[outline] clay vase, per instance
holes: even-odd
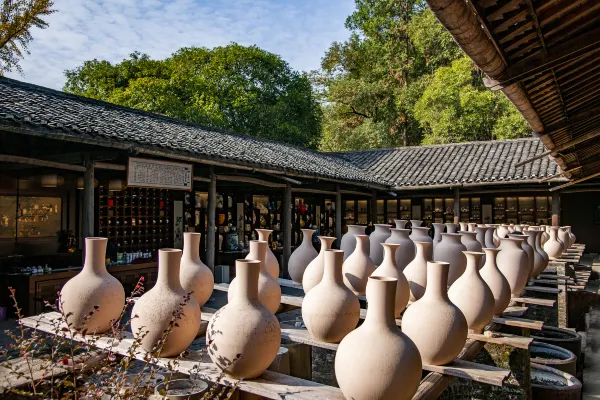
[[[484,241],[485,245],[484,247],[489,248],[495,248],[497,247],[494,240],[495,227],[488,226],[485,235]]]
[[[566,227],[570,238],[570,244],[572,244],[568,247],[570,247],[576,243],[576,237],[574,233],[572,231],[572,227],[570,226],[568,226]]]
[[[391,226],[386,224],[375,224],[375,230],[371,233],[369,237],[370,247],[369,254],[372,260],[375,265],[380,265],[383,260],[384,255],[383,253],[383,249],[381,245],[383,243],[389,238],[391,234],[390,230]]]
[[[448,279],[448,284],[451,285],[465,272],[467,260],[463,252],[466,251],[466,247],[461,242],[461,234],[446,234],[442,234],[442,240],[438,245],[434,251],[434,260],[449,263],[450,267]]]
[[[541,227],[542,229],[542,233],[540,241],[542,247],[545,243],[546,243],[550,236],[549,231],[549,226],[547,225],[542,225]]]
[[[180,267],[182,251],[178,249],[159,249],[158,276],[154,287],[139,298],[132,308],[131,314],[139,317],[131,319],[131,327],[134,337],[141,341],[141,347],[148,352],[154,352],[153,348],[161,340],[175,313],[180,313],[180,317],[176,320],[176,324],[169,333],[159,353],[161,357],[168,357],[177,356],[187,348],[195,338],[200,327],[201,315],[200,308],[194,297],[190,296],[185,302],[187,293],[180,284]]]
[[[421,299],[409,306],[403,315],[402,322],[402,329],[405,334],[414,341],[420,352],[423,364],[438,365],[444,365],[454,360],[461,351],[466,341],[468,333],[468,327],[466,318],[460,309],[449,300],[447,290],[450,265],[444,262],[428,262],[427,269],[427,286],[425,294]]]
[[[411,228],[420,227],[422,223],[422,220],[410,220],[411,224]]]
[[[475,228],[477,227],[477,223],[468,223],[468,231],[473,232],[475,232]]]
[[[322,280],[324,265],[324,260],[325,252],[330,249],[336,238],[334,237],[318,236],[321,243],[320,252],[308,265],[304,272],[302,279],[302,286],[305,293],[307,293]]]
[[[560,258],[564,250],[564,244],[559,240],[558,236],[558,232],[559,228],[551,225],[550,229],[549,238],[543,247],[544,251],[549,255],[550,259],[556,258]]]
[[[323,342],[338,343],[349,333],[356,328],[360,318],[360,304],[356,295],[344,285],[342,273],[343,257],[343,250],[326,250],[324,256],[324,270],[322,279],[304,298],[302,304],[302,318],[308,330],[315,339]]]
[[[513,233],[515,230],[515,225],[511,223],[511,224],[508,225],[507,230],[508,228],[508,233]]]
[[[510,233],[517,232],[522,232],[522,228],[520,224],[515,224],[513,227],[513,231]]]
[[[415,302],[423,296],[425,292],[427,281],[427,248],[431,246],[431,243],[427,242],[414,242],[416,249],[416,253],[414,258],[403,271],[404,274],[408,282],[410,290],[409,301],[411,302]]]
[[[541,242],[541,240],[545,232],[546,231],[540,231],[540,234],[536,236],[535,246],[536,250],[542,257],[544,261],[544,266],[543,264],[542,272],[546,269],[549,263],[549,257],[542,247]]]
[[[464,232],[468,231],[468,223],[464,222],[459,222],[460,227],[460,231],[461,233]]]
[[[481,248],[486,247],[485,238],[486,234],[489,229],[488,227],[483,226],[479,225],[481,226],[476,226],[473,231],[477,233],[476,238],[478,242],[483,246]]]
[[[499,225],[496,231],[496,232],[499,239],[507,238],[506,237],[506,236],[509,232],[508,226],[504,225]]]
[[[340,246],[340,250],[344,250],[344,261],[348,258],[356,248],[356,240],[355,235],[364,235],[366,226],[360,225],[347,225],[348,229],[347,233],[343,235],[341,241]],[[369,251],[369,249],[366,250]]]
[[[534,270],[534,251],[527,241],[528,236],[523,234],[509,234],[508,237],[513,238],[522,239],[521,246],[525,251],[527,255],[529,272],[528,280],[531,278]]]
[[[499,269],[505,277],[510,285],[512,297],[519,297],[528,281],[530,272],[528,256],[526,252],[521,245],[524,239],[510,238],[501,239],[499,249],[501,250],[496,259],[497,264]]]
[[[261,263],[256,260],[236,260],[236,278],[239,283],[238,293],[228,304],[216,311],[207,328],[206,341],[208,345],[208,353],[212,361],[229,376],[236,379],[252,379],[261,375],[269,366],[275,358],[279,349],[281,341],[281,332],[280,325],[276,317],[262,303],[259,299],[258,281],[261,270]]]
[[[408,222],[408,220],[393,219],[397,229],[406,229],[406,225]]]
[[[384,249],[384,259],[380,266],[376,268],[370,277],[385,277],[397,279],[397,285],[395,305],[395,318],[400,318],[402,312],[407,306],[409,299],[410,291],[407,279],[403,273],[398,267],[396,263],[396,257],[395,255],[401,245],[384,243],[381,245]],[[370,279],[367,284],[366,292],[368,297]]]
[[[344,284],[357,295],[365,295],[366,286],[368,278],[373,272],[375,269],[375,265],[367,253],[369,246],[369,237],[366,235],[355,235],[356,239],[356,247],[354,251],[343,263],[343,276]]]
[[[482,252],[482,245],[476,239],[476,235],[478,235],[474,232],[464,232],[460,231],[461,236],[461,240],[462,244],[466,247],[467,251]]]
[[[467,266],[464,274],[456,280],[448,290],[448,296],[451,302],[455,304],[463,313],[467,321],[469,330],[476,333],[482,333],[485,327],[490,321],[494,314],[495,301],[493,293],[487,284],[481,276],[479,270],[484,253],[480,252],[470,252],[466,251],[465,254],[467,261]]]
[[[89,237],[85,239],[85,261],[82,270],[64,285],[60,294],[60,307],[66,316],[68,323],[73,330],[87,330],[88,334],[97,333],[103,333],[109,330],[114,322],[118,319],[123,309],[125,301],[125,293],[123,287],[119,281],[108,273],[105,264],[106,256],[107,238]],[[86,322],[90,312],[95,312]]]
[[[530,229],[524,232],[527,237],[527,244],[532,248],[533,254],[533,269],[531,277],[535,278],[542,272],[545,267],[545,261],[542,255],[538,251],[536,247],[536,241],[538,237],[541,233],[540,231]]]
[[[397,286],[394,278],[372,277],[369,280],[369,290],[367,296],[369,307],[364,323],[345,337],[340,344],[335,355],[335,373],[338,384],[345,398],[352,399],[410,400],[416,392],[421,378],[422,367],[420,355],[416,345],[397,327],[394,318],[394,305]]]
[[[281,300],[281,289],[277,280],[273,279],[266,269],[266,264],[267,250],[268,246],[266,242],[258,240],[250,240],[249,245],[250,252],[245,260],[255,260],[260,261],[260,271],[258,281],[258,297],[260,301],[273,315],[279,307]],[[239,285],[237,277],[230,282],[228,293],[228,302],[230,302],[238,295]]]
[[[204,306],[210,297],[212,293],[214,285],[214,277],[212,271],[200,260],[199,251],[201,234],[193,232],[183,232],[184,242],[184,246],[180,269],[180,283],[184,290],[188,293],[192,292],[192,295],[200,307]]]
[[[567,228],[563,226],[559,228],[558,233],[558,237],[563,244],[564,244],[563,252],[567,251],[571,245],[570,241],[570,237],[568,233]]]
[[[433,242],[432,238],[429,235],[429,228],[425,227],[417,227],[412,229],[411,233],[408,237],[414,242],[420,241],[421,242],[428,242],[432,244]],[[426,252],[427,260],[433,260],[433,245],[426,247]]]
[[[486,254],[486,262],[479,272],[481,276],[492,292],[495,304],[494,307],[494,316],[500,316],[508,306],[511,300],[511,289],[509,283],[497,266],[497,256],[501,250],[497,248],[491,249],[485,248],[483,249]]]
[[[499,226],[498,224],[489,224],[489,226],[493,227],[492,234],[493,238],[494,248],[496,248],[499,244],[499,237],[497,233],[497,230]]]
[[[446,228],[446,232],[449,233],[456,233],[457,231],[457,224],[451,223],[447,223],[445,224]]]
[[[303,279],[303,275],[309,263],[313,261],[317,256],[318,254],[312,243],[312,237],[315,231],[312,229],[301,229],[303,237],[301,245],[295,249],[295,250],[291,255],[288,262],[288,272],[293,281],[297,283],[302,283]]]
[[[279,263],[276,257],[269,246],[267,245],[267,249],[265,265],[263,267],[276,281],[279,277]],[[258,240],[263,241],[270,244],[269,237],[273,230],[265,229],[255,229],[258,234]]]
[[[385,243],[396,244],[401,245],[400,249],[396,251],[396,262],[400,271],[404,270],[409,263],[414,259],[416,253],[415,246],[411,239],[409,238],[409,234],[410,230],[406,229],[391,228],[391,236],[387,239]]]
[[[441,223],[433,223],[434,232],[434,236],[432,240],[433,251],[434,250],[435,252],[435,248],[437,245],[441,240],[441,234],[444,233],[445,228],[445,224]]]

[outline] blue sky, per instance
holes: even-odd
[[[154,58],[164,58],[183,46],[199,46],[212,47],[235,42],[244,45],[254,44],[264,49],[281,55],[294,69],[307,71],[319,68],[321,58],[332,42],[345,40],[350,34],[344,27],[345,18],[354,10],[354,0],[109,0],[55,0],[55,8],[59,11],[46,19],[50,26],[44,30],[32,30],[34,39],[30,47],[31,54],[22,61],[23,75],[13,72],[9,77],[61,90],[65,80],[63,71],[80,65],[83,61],[95,58],[118,62],[136,50],[147,53]]]

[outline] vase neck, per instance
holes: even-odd
[[[323,280],[337,283],[338,284],[343,285],[343,276],[342,271],[344,252],[343,250],[326,250],[324,256],[324,261]]]
[[[387,224],[375,224],[375,231],[377,231],[379,233],[386,233],[386,234],[390,232],[391,226]]]
[[[450,264],[445,262],[427,262],[427,283],[424,297],[431,300],[445,300],[449,301],[447,291],[449,268]]]
[[[369,288],[367,297],[368,307],[365,323],[371,326],[380,326],[384,325],[394,329],[398,329],[394,318],[395,308],[395,301],[397,286],[397,279],[386,277],[369,277]]]
[[[451,242],[455,242],[460,243],[461,241],[461,236],[463,235],[456,233],[442,233],[441,236],[441,241],[445,241],[446,242],[450,241]]]
[[[369,237],[366,235],[355,235],[356,241],[356,246],[355,251],[359,251],[365,254],[367,254],[369,247]]]
[[[390,263],[393,267],[397,269],[396,257],[396,253],[401,245],[399,244],[385,243],[380,244],[383,246],[384,250],[384,257],[382,263]]]
[[[551,240],[555,240],[556,241],[558,237],[558,227],[550,227],[550,234],[549,232],[550,238]]]
[[[420,227],[422,223],[422,221],[420,220],[410,220],[411,224],[411,227]]]
[[[266,261],[267,242],[259,240],[251,240],[249,246],[249,253],[246,259],[252,260],[256,260],[260,262],[260,267],[263,271],[266,267],[265,263]]]
[[[508,237],[510,238],[502,238],[500,247],[502,250],[507,249],[520,249],[522,248],[521,244],[523,240],[521,239],[512,238]]]
[[[238,280],[238,286],[236,289],[236,296],[233,297],[232,301],[240,300],[253,301],[258,301],[258,288],[259,276],[261,268],[261,262],[257,260],[236,260],[236,277]]]
[[[199,250],[200,244],[201,234],[193,232],[186,232],[182,235],[184,235],[184,242],[183,253],[182,258],[191,260],[197,263],[200,262]]]
[[[164,286],[173,289],[182,289],[179,276],[180,274],[180,266],[182,251],[178,249],[159,249],[158,260],[158,275],[156,285],[159,286]]]
[[[363,234],[364,236],[366,227],[361,225],[348,225],[348,233],[355,235],[362,234]]]
[[[321,245],[320,253],[323,253],[327,250],[331,249],[331,247],[333,243],[336,239],[337,238],[333,237],[319,236],[319,238]]]
[[[428,259],[427,258],[427,254],[426,253],[427,249],[431,244],[428,242],[421,242],[417,241],[415,242],[414,242],[416,249],[415,259],[416,258],[424,260]]]
[[[107,273],[106,268],[106,258],[107,238],[93,237],[89,237],[85,239],[85,253],[84,270],[92,272],[96,274],[102,274]]]
[[[310,229],[302,229],[303,237],[303,239],[301,245],[304,246],[312,246],[312,237],[315,231],[316,230]]]
[[[397,229],[405,229],[405,227],[408,221],[406,220],[399,220],[398,219],[394,220]]]
[[[405,229],[393,228],[391,230],[391,237],[392,237],[396,239],[402,238],[405,239],[409,239],[409,235],[410,231],[409,229]]]
[[[482,252],[463,251],[467,259],[467,263],[465,273],[470,274],[474,274],[479,275],[479,266],[480,268],[482,257],[486,254]]]
[[[264,229],[256,229],[256,231],[258,234],[259,240],[262,241],[268,242],[268,239],[269,237],[272,232],[272,230]]]
[[[501,249],[497,248],[485,248],[483,249],[485,253],[486,261],[482,269],[498,269],[496,261],[497,256]]]

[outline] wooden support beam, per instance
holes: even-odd
[[[511,345],[509,346],[525,349],[529,349],[530,346],[533,340],[532,338],[491,331],[487,331],[483,334],[469,333],[468,336],[469,339],[487,343],[491,343],[503,345]]]
[[[332,195],[336,195],[336,192],[332,191],[322,190],[307,188],[292,188],[292,192],[295,193],[306,193],[321,194]]]
[[[271,182],[256,178],[248,176],[226,175],[216,175],[216,179],[224,181],[241,182],[246,183],[250,183],[258,185],[267,187],[280,188],[285,188],[287,184]]]
[[[83,180],[84,180],[82,212],[82,234],[83,238],[95,236],[95,203],[94,205],[95,197],[95,190],[94,186],[95,176],[94,165],[90,153],[84,153],[84,159],[85,171]]]
[[[291,185],[289,182],[285,188],[283,201],[282,205],[283,209],[283,230],[284,234],[283,241],[283,256],[281,272],[283,277],[288,277],[288,262],[291,256],[292,236],[292,190]]]
[[[524,290],[524,291],[537,292],[547,293],[554,294],[558,294],[562,291],[560,289],[543,287],[537,286],[526,286]]]
[[[454,224],[458,224],[460,221],[460,191],[458,187],[454,189],[454,205],[453,209],[454,215]]]
[[[537,330],[541,330],[545,324],[541,321],[535,321],[521,318],[513,317],[507,317],[503,316],[501,317],[494,317],[492,320],[493,323],[504,325]]]
[[[81,172],[86,172],[86,166],[68,164],[25,157],[10,155],[0,155],[0,162],[7,162],[21,164],[25,164],[37,166],[46,167],[57,169],[74,171]]]
[[[217,176],[215,175],[213,166],[209,166],[209,173],[210,181],[208,190],[207,213],[207,226],[206,249],[206,264],[214,273],[216,249],[216,196]]]
[[[342,231],[342,210],[343,208],[341,191],[340,190],[340,185],[337,185],[336,189],[335,214],[335,232],[337,248],[339,249],[341,245]]]
[[[515,297],[517,298],[512,298],[511,301],[513,301],[517,303],[528,304],[537,305],[541,306],[554,307],[556,303],[556,301],[551,299],[546,299],[527,297]]]
[[[519,167],[550,155],[555,155],[560,152],[581,143],[592,139],[600,136],[600,130],[595,130],[595,131],[588,133],[567,142],[561,145],[555,147],[550,150],[541,153],[535,156],[525,160],[519,162],[515,164],[515,167]]]
[[[596,172],[587,176],[565,184],[554,187],[550,189],[551,192],[555,192],[559,190],[576,184],[582,182],[592,179],[596,177],[600,176],[600,172]]]
[[[102,162],[94,162],[94,167],[97,169],[113,170],[118,171],[125,171],[127,170],[127,166],[123,165],[110,163]]]

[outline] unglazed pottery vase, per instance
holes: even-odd
[[[494,314],[495,301],[493,293],[487,284],[481,276],[479,270],[484,252],[464,252],[467,259],[467,265],[465,273],[454,282],[448,291],[448,296],[451,302],[455,304],[463,313],[467,321],[469,330],[480,334],[490,321]]]
[[[288,262],[288,272],[293,281],[297,283],[302,283],[303,279],[303,275],[309,263],[315,259],[318,254],[312,243],[312,237],[315,231],[312,229],[302,229],[303,238],[301,244],[291,255]]]
[[[318,236],[321,243],[321,248],[319,254],[308,265],[303,275],[302,282],[302,286],[305,293],[307,293],[322,280],[324,268],[324,260],[325,252],[330,249],[336,238],[334,237]]]
[[[495,227],[491,226],[488,226],[485,235],[484,241],[485,245],[484,247],[489,248],[495,248],[497,247],[494,240]]]
[[[513,233],[515,230],[515,226],[514,224],[510,224],[507,226],[508,232],[509,233]]]
[[[460,231],[461,233],[464,232],[468,231],[468,223],[464,222],[459,222],[460,227]]]
[[[380,265],[383,260],[384,255],[383,252],[383,247],[380,245],[383,243],[389,238],[391,234],[390,225],[384,224],[375,224],[375,230],[369,235],[370,248],[369,252],[371,259],[375,265]]]
[[[356,247],[356,240],[355,235],[365,235],[365,225],[347,225],[348,229],[347,233],[343,235],[341,241],[340,246],[340,250],[344,250],[344,260],[348,258],[352,254]],[[367,248],[367,256],[369,250]]]
[[[544,251],[549,255],[550,259],[555,258],[560,258],[560,257],[564,251],[564,245],[558,238],[558,232],[559,228],[554,226],[549,227],[550,232],[549,234],[549,238],[543,247]]]
[[[476,236],[477,234],[474,232],[464,232],[460,231],[461,237],[461,241],[464,246],[465,246],[467,251],[481,252],[482,250],[482,244],[477,241]]]
[[[478,242],[483,246],[481,248],[486,247],[485,238],[487,231],[491,228],[479,225],[474,228],[474,232],[476,232],[476,238]]]
[[[485,248],[483,249],[486,254],[486,262],[480,271],[480,275],[489,287],[493,295],[495,304],[494,307],[494,316],[500,316],[509,305],[511,298],[511,289],[507,280],[498,268],[496,260],[498,255],[501,250],[497,248],[491,249]]]
[[[106,256],[107,238],[89,237],[85,239],[85,261],[82,270],[63,286],[60,296],[60,308],[67,317],[67,321],[73,330],[87,330],[88,334],[97,333],[103,333],[109,330],[113,322],[118,319],[123,309],[125,301],[125,293],[123,287],[119,281],[108,273],[105,264]],[[95,313],[85,322],[91,312]]]
[[[548,240],[550,236],[549,231],[549,226],[547,225],[543,225],[541,226],[543,231],[541,238],[541,246],[543,246]]]
[[[410,236],[409,234],[410,239],[414,242],[420,241],[421,242],[429,242],[431,245],[433,241],[428,233],[430,228],[424,227],[417,227],[412,229]],[[426,252],[427,260],[429,261],[433,259],[433,245],[426,247]]]
[[[400,249],[396,251],[396,262],[398,267],[401,271],[405,269],[408,264],[414,259],[416,252],[415,246],[413,242],[409,237],[410,230],[406,229],[396,229],[392,228],[391,231],[391,235],[386,241],[386,243],[396,244],[400,244]]]
[[[563,252],[565,252],[571,245],[570,241],[570,237],[568,233],[567,228],[563,226],[559,228],[558,233],[558,237],[561,242],[563,242]]]
[[[448,279],[448,284],[451,285],[465,272],[467,260],[463,252],[467,250],[465,246],[461,242],[461,234],[446,234],[442,234],[442,240],[438,245],[434,251],[434,260],[449,263],[450,267]]]
[[[266,242],[258,240],[251,240],[249,247],[250,251],[245,260],[255,260],[260,261],[260,271],[258,281],[258,297],[261,302],[273,315],[279,307],[281,300],[281,289],[277,281],[265,270],[265,262],[267,254],[267,250],[268,246]],[[228,293],[228,302],[230,302],[238,295],[239,285],[237,277],[230,282]]]
[[[475,228],[477,227],[477,223],[468,223],[468,231],[473,232],[475,232]]]
[[[528,255],[521,245],[524,239],[509,238],[501,239],[499,249],[501,250],[496,259],[497,264],[499,269],[505,277],[510,285],[512,297],[519,297],[528,281],[530,273]]]
[[[576,237],[574,233],[572,231],[572,227],[570,226],[568,226],[566,227],[569,234],[570,240],[570,247],[576,243]]]
[[[207,328],[206,341],[208,345],[208,353],[212,361],[229,376],[238,379],[252,379],[261,375],[269,366],[275,358],[279,349],[281,341],[281,332],[280,325],[276,317],[259,301],[258,285],[261,269],[260,262],[255,260],[236,260],[236,278],[239,282],[239,289],[236,296],[228,304],[216,311]]]
[[[356,239],[356,247],[354,251],[343,263],[343,276],[344,284],[357,295],[365,295],[365,291],[368,278],[375,269],[375,265],[367,253],[369,246],[369,237],[366,235],[355,235]]]
[[[302,318],[308,330],[315,339],[323,342],[338,343],[349,333],[356,328],[360,318],[360,305],[356,295],[344,285],[342,276],[343,250],[326,250],[324,256],[324,271],[322,280],[304,297],[302,304]]]
[[[527,255],[528,263],[529,274],[528,279],[531,279],[534,269],[534,251],[527,241],[528,236],[523,234],[509,234],[510,238],[522,239],[521,246],[525,251]]]
[[[371,274],[371,277],[385,277],[397,279],[397,285],[395,305],[395,318],[400,318],[402,312],[407,306],[409,299],[410,291],[407,279],[401,270],[397,267],[395,254],[399,249],[400,245],[385,243],[381,245],[384,249],[384,259],[380,266]],[[366,292],[368,298],[370,289],[369,284],[372,281],[370,279],[367,284]]]
[[[131,327],[134,337],[141,341],[141,347],[148,352],[153,352],[153,347],[161,340],[175,313],[180,313],[180,317],[176,320],[176,324],[169,333],[159,353],[161,357],[168,357],[177,356],[187,348],[195,338],[200,326],[201,314],[199,305],[192,296],[186,299],[187,293],[180,284],[180,267],[182,251],[177,249],[159,249],[158,274],[155,286],[136,301],[130,314],[139,316],[131,319]]]
[[[540,231],[534,230],[529,229],[523,233],[527,236],[527,241],[528,245],[532,248],[533,254],[533,269],[531,277],[535,278],[544,270],[545,266],[545,260],[543,256],[539,253],[536,247],[536,241],[541,233]]]
[[[416,392],[421,378],[421,358],[416,345],[396,325],[394,317],[396,282],[393,278],[373,277],[369,279],[369,290],[367,297],[369,306],[365,322],[345,337],[340,344],[335,355],[335,376],[345,399],[407,400],[411,399]]]
[[[409,302],[415,302],[424,295],[427,283],[427,248],[431,246],[431,242],[414,242],[416,249],[416,254],[414,258],[403,271],[404,274],[409,284],[410,291]]]
[[[394,223],[395,223],[397,229],[406,229],[406,225],[409,221],[408,220],[394,219]]]
[[[208,300],[212,293],[214,285],[214,277],[212,271],[200,260],[199,251],[201,234],[193,232],[183,232],[184,242],[184,246],[180,269],[180,283],[184,290],[189,293],[192,292],[192,295],[201,308]]]
[[[497,227],[497,235],[499,239],[507,238],[506,237],[506,236],[509,232],[508,226],[504,225],[501,225]]]
[[[444,233],[445,228],[446,228],[445,224],[441,223],[433,223],[434,232],[434,236],[432,240],[433,251],[434,250],[435,252],[435,247],[438,245],[441,240],[441,234]]]
[[[266,260],[263,267],[276,281],[279,277],[279,263],[276,257],[269,246],[267,245]],[[265,229],[255,229],[258,234],[258,240],[267,242],[267,244],[270,243],[269,238],[273,230]]]
[[[543,236],[545,232],[546,231],[542,230],[539,235],[537,235],[535,243],[535,247],[537,252],[541,255],[544,261],[544,266],[543,264],[542,272],[546,269],[549,263],[549,257],[548,255],[542,247],[541,242]]]
[[[422,220],[410,220],[411,224],[411,228],[420,227],[422,223]]]
[[[447,223],[445,224],[446,228],[446,233],[456,233],[457,231],[457,224],[451,223]]]
[[[497,230],[499,226],[498,224],[489,224],[489,226],[493,227],[492,233],[493,237],[494,248],[496,248],[499,244],[499,239],[500,239],[498,235]]]
[[[522,233],[522,228],[520,224],[515,224],[513,227],[513,231],[510,233],[518,232]]]
[[[415,342],[420,352],[423,364],[438,365],[447,364],[455,359],[461,351],[466,341],[468,333],[468,327],[466,318],[460,309],[449,300],[447,292],[449,268],[449,264],[444,262],[429,262],[427,266],[427,286],[425,294],[421,299],[409,306],[403,315],[402,322],[402,331]]]

